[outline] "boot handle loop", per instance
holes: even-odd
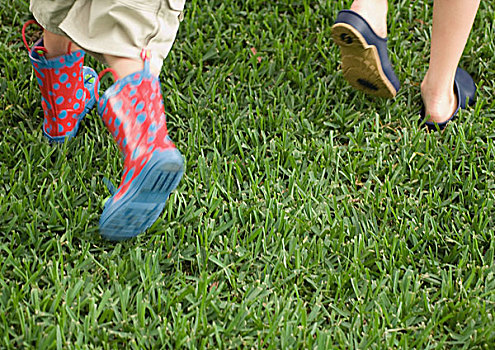
[[[28,52],[32,51],[27,42],[26,35],[26,30],[29,25],[34,24],[38,25],[39,27],[43,29],[43,27],[35,20],[30,20],[26,22],[25,22],[22,28],[22,36],[23,42]],[[47,49],[45,47],[37,46],[33,48],[38,54],[42,55],[47,53]]]

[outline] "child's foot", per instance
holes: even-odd
[[[106,91],[99,101],[98,112],[117,143],[124,157],[124,169],[120,185],[105,205],[100,221],[100,232],[103,237],[110,240],[124,240],[135,236],[143,232],[157,220],[164,207],[169,194],[176,188],[183,174],[183,158],[168,136],[160,85],[158,79],[150,73],[148,60],[144,69],[117,81]]]
[[[436,91],[434,86],[428,83],[427,77],[421,84],[421,94],[424,105],[425,115],[429,117],[428,121],[434,123],[443,123],[449,119],[453,115],[457,108],[457,97],[452,87],[446,91]]]
[[[429,117],[425,124],[429,130],[437,130],[437,126],[441,130],[457,115],[460,109],[463,109],[470,105],[474,104],[476,91],[476,86],[471,76],[461,68],[457,68],[453,84],[453,88],[448,88],[444,91],[436,87],[435,82],[430,81],[427,74],[421,86],[421,92],[424,104],[421,114],[422,118]]]

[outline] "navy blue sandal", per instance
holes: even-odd
[[[332,36],[335,43],[340,46],[342,61],[342,66],[344,78],[355,88],[372,95],[387,98],[394,98],[400,87],[400,83],[389,60],[387,50],[387,38],[383,38],[378,36],[364,18],[354,11],[348,10],[344,10],[339,12],[338,16],[332,28]]]
[[[475,102],[476,86],[471,76],[467,72],[460,68],[457,68],[455,77],[454,82],[454,92],[457,98],[457,107],[455,111],[449,119],[441,123],[437,123],[428,121],[425,122],[426,127],[431,131],[434,131],[438,129],[443,130],[450,121],[453,120],[458,113],[460,109],[464,109],[468,106],[472,106]],[[425,116],[425,109],[423,105],[421,112],[421,120],[424,120]]]

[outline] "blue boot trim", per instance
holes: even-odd
[[[81,118],[91,110],[94,106],[97,100],[97,93],[99,89],[100,85],[99,79],[97,74],[94,69],[84,66],[83,68],[83,72],[84,86],[86,87],[90,94],[89,98],[86,99],[85,111]]]

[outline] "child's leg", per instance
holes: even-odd
[[[65,36],[53,33],[45,29],[43,34],[44,40],[44,46],[47,50],[45,57],[49,59],[66,54],[69,46],[70,45],[72,52],[82,49]],[[110,55],[103,55],[109,66],[116,72],[119,77],[124,77],[138,71],[143,70],[143,63],[142,59],[122,57]],[[151,66],[151,69],[154,74],[159,76],[159,68]]]
[[[104,55],[104,57],[109,66],[116,72],[119,77],[124,77],[135,72],[142,70],[144,66],[142,59],[136,59],[116,56],[108,55]],[[160,68],[155,65],[151,65],[151,71],[154,75],[158,76],[160,73]]]
[[[140,59],[136,59],[116,56],[110,55],[104,55],[104,57],[109,66],[115,71],[120,78],[127,76],[143,69],[143,61]],[[158,72],[155,74],[158,75]]]
[[[81,50],[81,48],[75,44],[69,39],[65,36],[59,35],[51,32],[45,29],[43,33],[44,42],[44,46],[47,50],[45,57],[48,59],[64,55],[67,53],[70,44],[71,51]]]
[[[108,2],[105,7],[113,10],[96,12],[83,7],[70,13],[60,27],[82,46],[91,52],[100,54],[117,75],[115,83],[102,95],[98,103],[98,111],[105,125],[109,130],[123,155],[124,166],[119,186],[115,189],[110,186],[111,197],[106,202],[100,220],[100,232],[105,239],[120,240],[133,237],[144,231],[155,222],[161,213],[169,195],[177,186],[183,174],[184,164],[183,158],[168,135],[161,87],[158,78],[163,60],[172,46],[178,27],[183,1],[166,1],[144,3],[142,11]],[[99,26],[101,30],[97,31],[90,27],[85,30],[80,17],[85,12],[90,17],[89,22]],[[83,25],[73,26],[76,21]],[[94,6],[102,6],[103,1]],[[161,2],[159,9],[155,8]]]
[[[350,9],[360,14],[371,26],[376,34],[383,38],[387,36],[387,22],[388,0],[355,0],[352,5]]]
[[[433,22],[431,48],[430,60],[428,72],[425,76],[421,86],[422,97],[425,105],[426,115],[430,115],[430,121],[439,123],[449,119],[455,110],[457,105],[457,101],[453,90],[455,73],[461,56],[468,38],[480,1],[481,0],[435,0],[433,10]]]

